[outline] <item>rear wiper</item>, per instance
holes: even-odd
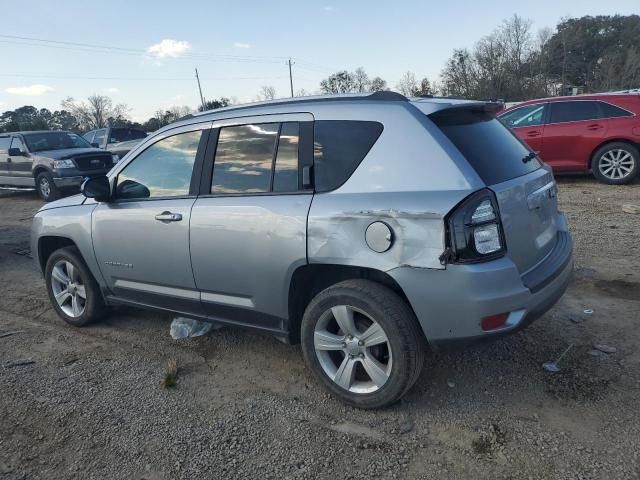
[[[524,157],[522,158],[522,162],[525,163],[526,163],[532,160],[537,157],[537,153],[532,151]]]

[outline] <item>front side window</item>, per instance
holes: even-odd
[[[269,124],[255,124],[220,128],[214,163],[211,193],[261,193],[270,191],[272,166],[280,124],[276,123]]]
[[[5,151],[9,149],[10,145],[11,138],[7,136],[3,136],[5,137],[0,136],[0,151]]]
[[[26,153],[26,148],[22,140],[18,137],[13,137],[11,143],[11,148],[13,149],[17,149],[22,153]]]
[[[599,114],[597,102],[593,101],[570,101],[566,102],[552,102],[550,105],[550,115],[549,124],[588,120],[593,120],[599,118]]]
[[[93,142],[93,138],[95,134],[95,131],[91,131],[84,134],[83,137],[87,142],[91,143]]]
[[[115,143],[146,138],[146,133],[142,130],[127,128],[112,128],[110,134],[109,143]]]
[[[526,127],[541,125],[544,123],[545,104],[529,105],[518,108],[504,114],[499,117],[501,121],[511,128]]]
[[[167,137],[155,143],[141,153],[119,173],[116,184],[116,199],[135,199],[182,196],[189,194],[193,169],[202,131],[187,132]]]

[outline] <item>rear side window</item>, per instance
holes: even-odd
[[[536,157],[531,158],[529,149],[502,123],[491,114],[477,110],[465,110],[453,109],[438,112],[428,116],[458,149],[487,185],[491,185],[524,175],[540,168],[541,164]]]
[[[602,118],[607,118],[626,117],[634,115],[630,112],[606,102],[600,102],[600,106],[602,113]]]
[[[315,191],[324,192],[336,189],[346,182],[353,173],[375,143],[382,132],[383,126],[379,122],[363,121],[353,121],[332,120],[328,121],[316,121],[314,125],[314,171]]]
[[[558,123],[597,119],[600,117],[597,102],[593,101],[571,101],[567,102],[554,102],[550,103],[550,115],[549,124]]]

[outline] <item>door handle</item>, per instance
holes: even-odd
[[[170,222],[181,221],[182,219],[182,215],[178,213],[174,213],[167,211],[165,211],[161,213],[156,215],[155,218],[156,220],[164,222]]]
[[[603,126],[599,124],[594,124],[587,126],[587,129],[593,131],[598,130],[603,128]]]
[[[527,136],[530,137],[536,137],[541,135],[541,132],[539,131],[534,131],[536,130],[527,132]]]

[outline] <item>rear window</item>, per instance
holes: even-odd
[[[314,175],[315,191],[324,192],[336,189],[346,182],[353,173],[375,143],[382,132],[383,128],[382,123],[367,121],[350,121],[334,120],[324,121],[315,121],[314,128]]]
[[[483,111],[451,109],[437,112],[429,117],[442,131],[463,155],[487,185],[495,184],[521,176],[540,168],[541,164],[538,159],[529,157],[531,152],[513,133],[491,114]]]

